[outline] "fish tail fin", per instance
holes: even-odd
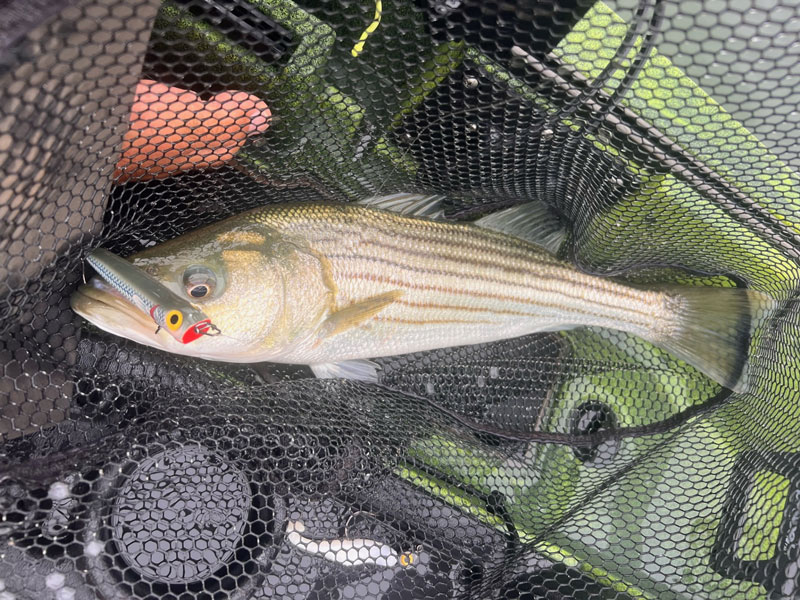
[[[665,338],[651,340],[672,354],[693,366],[722,385],[737,392],[745,392],[748,388],[748,353],[752,335],[761,329],[776,304],[772,298],[757,291],[740,288],[682,287],[674,296],[677,306],[677,327]]]

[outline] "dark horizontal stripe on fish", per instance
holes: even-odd
[[[358,239],[362,237],[364,223],[381,232],[388,238],[396,238],[400,232],[379,227],[376,222],[389,222],[390,218],[412,225],[414,230],[426,232],[426,236],[407,236],[405,231],[401,232],[404,238],[414,237],[419,241],[427,241],[441,246],[459,244],[463,247],[471,247],[485,252],[492,251],[502,251],[509,255],[519,256],[527,262],[532,260],[531,254],[535,254],[535,259],[542,265],[564,268],[569,273],[566,263],[558,260],[533,245],[528,248],[515,249],[508,244],[498,242],[498,233],[476,227],[464,230],[457,224],[412,219],[405,216],[388,213],[365,213],[361,211],[345,216],[345,209],[354,207],[337,207],[334,211],[328,207],[313,219],[309,219],[309,214],[299,211],[292,218],[303,221],[302,233],[306,237],[311,229],[330,235],[331,226],[335,226],[351,239]],[[608,282],[615,288],[613,292],[601,285],[594,285],[583,279],[575,283],[575,279],[542,276],[531,273],[535,277],[546,280],[553,280],[572,283],[586,289],[611,294],[640,303],[639,295],[641,292],[613,282]],[[568,294],[561,290],[548,290],[532,285],[494,279],[494,282],[525,289],[557,293],[569,298],[581,300],[584,298]],[[646,316],[645,326],[652,320],[652,313],[641,310],[620,307],[616,304],[606,303],[595,300],[594,304]],[[395,265],[420,272],[429,271],[395,263]],[[479,237],[484,244],[469,243],[471,237]],[[435,229],[450,235],[450,239],[444,240]],[[346,259],[357,258],[351,255],[336,255],[328,254],[329,257],[339,256]],[[387,246],[399,253],[407,250],[396,246]],[[341,240],[334,237],[323,238],[338,244]],[[471,277],[492,281],[490,279],[470,274]],[[331,219],[319,219],[326,215],[333,215]],[[457,278],[464,274],[450,273]],[[458,236],[451,235],[452,231],[458,231]],[[370,260],[375,260],[375,257],[361,257]],[[577,311],[582,314],[596,314]],[[584,275],[579,272],[575,271],[576,275]],[[492,267],[500,267],[493,263]]]
[[[460,255],[449,253],[445,254],[441,253],[432,254],[431,252],[416,250],[412,248],[397,246],[383,241],[373,240],[365,240],[360,243],[357,251],[362,251],[363,246],[368,245],[391,251],[398,255],[404,255],[419,258],[443,260],[459,266],[469,266],[487,269],[495,269],[507,274],[525,275],[529,276],[533,273],[531,267],[504,265],[496,261],[479,259],[465,255]],[[564,268],[563,263],[556,264],[542,263],[547,267]],[[536,259],[529,254],[528,259],[520,262],[529,264]],[[565,278],[564,281],[576,281]],[[361,254],[363,259],[368,256]]]
[[[532,269],[523,267],[505,266],[494,261],[477,259],[445,251],[441,253],[437,253],[436,258],[443,257],[459,265],[463,264],[479,267],[496,269],[500,271],[522,275],[532,275],[547,280],[557,279],[564,282],[573,283],[597,291],[604,288],[587,283],[587,279],[591,276],[569,268],[567,263],[553,259],[549,255],[537,253],[531,250],[524,251],[521,262],[526,263],[538,261],[540,265],[563,269],[568,276],[574,273],[575,277],[554,278],[534,273]],[[373,239],[374,240],[362,240],[358,249],[365,244],[371,244],[377,247],[397,253],[426,258],[432,258],[430,253]],[[640,290],[633,289],[610,281],[608,282],[616,287],[614,293],[618,296],[630,300],[639,301]],[[437,240],[443,249],[450,249],[455,245],[452,240]],[[358,230],[343,232],[350,239],[359,235]],[[341,239],[324,237],[324,241],[338,244]],[[498,253],[505,252],[505,257],[509,258],[510,254],[501,248],[497,248]],[[343,258],[349,258],[338,254],[328,254],[329,257],[339,256]],[[490,249],[482,248],[486,252],[494,252],[495,248]],[[540,255],[552,260],[541,260]],[[514,282],[506,282],[510,285],[520,285]],[[366,259],[371,257],[363,255],[361,257]],[[462,275],[456,273],[452,275]]]
[[[651,309],[637,309],[629,307],[622,308],[616,304],[594,300],[589,301],[581,294],[571,294],[561,289],[557,289],[537,286],[535,283],[543,280],[557,283],[566,281],[557,277],[547,277],[536,275],[531,283],[520,283],[482,275],[470,274],[471,278],[490,283],[494,283],[536,292],[557,294],[573,300],[583,301],[588,304],[625,311],[645,317],[644,324],[649,324],[653,317]],[[416,267],[378,257],[369,257],[349,255],[329,255],[328,258],[336,258],[350,260],[360,259],[372,262],[376,262],[402,270],[436,276],[445,276],[463,278],[465,274]],[[456,293],[522,303],[531,305],[563,309],[563,305],[549,305],[542,302],[523,297],[501,296],[480,292],[464,290]],[[581,282],[581,287],[594,291],[604,291],[610,294],[615,293],[587,283]],[[428,289],[426,286],[411,282],[407,282],[407,287],[411,289]],[[571,310],[571,312],[606,317],[605,314]],[[455,287],[432,291],[456,292]]]
[[[323,231],[334,225],[344,235],[362,239],[365,232],[365,225],[390,239],[400,236],[418,243],[436,243],[445,248],[457,247],[471,250],[489,252],[504,252],[508,257],[523,260],[530,260],[533,252],[541,263],[557,266],[565,264],[534,244],[509,236],[507,242],[503,239],[502,234],[476,226],[465,228],[466,224],[446,223],[431,221],[421,221],[401,215],[385,215],[381,213],[382,217],[390,216],[398,219],[398,225],[386,227],[380,224],[386,219],[377,220],[374,214],[361,213],[354,219],[342,219],[327,223],[321,228],[318,219],[310,219],[305,215],[305,222],[300,230],[306,232],[310,229],[317,229]]]
[[[608,315],[598,312],[584,311],[577,309],[565,310],[563,304],[546,303],[526,298],[459,289],[442,286],[435,286],[410,282],[368,273],[348,273],[347,277],[360,280],[376,281],[396,286],[401,288],[440,292],[457,295],[477,297],[512,302],[553,309],[580,315],[608,320]],[[652,322],[652,314],[628,309],[634,313],[643,315],[650,318],[643,323],[647,327]],[[633,323],[640,326],[642,323]],[[601,303],[592,303],[602,305]]]
[[[527,317],[535,316],[533,313],[520,311],[497,309],[486,307],[474,307],[459,305],[444,304],[429,302],[418,302],[401,299],[394,300],[394,303],[416,308],[435,310],[449,310],[469,312],[488,312],[496,314],[500,314]]]
[[[486,320],[469,320],[447,319],[413,319],[388,316],[384,316],[379,314],[373,319],[385,322],[390,322],[411,325],[430,325],[451,324],[474,325],[478,324],[483,325],[497,325],[497,322]]]
[[[477,252],[484,252],[492,254],[501,254],[510,259],[516,259],[522,261],[531,261],[531,255],[535,255],[537,260],[543,264],[554,266],[564,265],[564,263],[534,244],[509,236],[501,238],[502,234],[475,226],[465,230],[454,224],[443,224],[454,228],[444,230],[440,232],[424,226],[414,228],[418,233],[403,230],[401,233],[403,237],[417,243],[426,243],[437,244],[446,252],[455,248]],[[388,239],[396,238],[399,232],[372,225],[374,229]]]

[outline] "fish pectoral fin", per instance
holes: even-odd
[[[378,365],[372,361],[364,360],[349,360],[336,363],[322,363],[311,365],[311,369],[316,377],[322,379],[344,379],[374,383],[379,382],[378,369]]]
[[[403,295],[403,290],[394,290],[367,299],[334,311],[322,324],[319,331],[319,340],[324,339],[358,326],[372,318]]]

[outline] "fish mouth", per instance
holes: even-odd
[[[163,329],[157,332],[157,326],[155,322],[103,280],[95,277],[77,289],[70,298],[71,308],[90,323],[107,332],[151,347],[176,352],[181,346]]]

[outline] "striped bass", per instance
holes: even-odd
[[[448,222],[376,208],[394,204],[377,199],[365,204],[281,204],[258,208],[186,234],[133,255],[128,260],[164,286],[202,310],[222,333],[205,337],[184,345],[163,331],[153,332],[152,321],[97,277],[74,293],[71,307],[95,325],[111,333],[172,353],[228,362],[277,362],[312,365],[317,373],[370,379],[358,368],[330,367],[358,360],[505,339],[536,332],[562,330],[580,326],[603,327],[634,334],[670,352],[729,389],[744,389],[743,366],[754,314],[770,305],[770,299],[756,292],[735,288],[696,287],[644,289],[582,272],[535,243],[510,234],[534,226],[543,217],[534,208],[525,216],[526,205],[493,215],[474,224]]]

